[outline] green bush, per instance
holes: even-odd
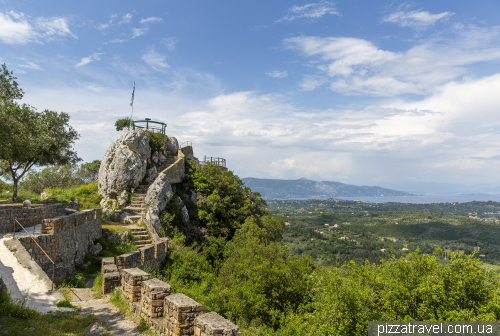
[[[166,144],[167,144],[168,138],[167,136],[160,133],[156,133],[147,131],[147,133],[149,137],[149,143],[151,148],[151,152],[164,150],[163,149]]]

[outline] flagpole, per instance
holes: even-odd
[[[134,95],[135,91],[135,82],[134,80],[133,93],[132,91],[131,105],[130,103],[131,107],[131,111],[130,124],[131,124],[132,124],[133,108]],[[133,125],[131,125],[129,125],[131,126]]]

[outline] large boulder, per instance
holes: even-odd
[[[146,221],[157,229],[160,225],[159,213],[164,209],[166,205],[174,195],[174,194],[165,174],[161,172],[149,188],[144,201],[147,207],[146,215],[145,217]]]
[[[168,140],[166,145],[167,149],[167,151],[174,155],[176,155],[179,148],[178,140],[174,137],[168,137]]]
[[[102,161],[99,171],[99,192],[103,197],[100,205],[108,208],[113,207],[117,204],[121,206],[126,204],[128,196],[128,190],[137,187],[146,175],[147,167],[147,162],[151,155],[151,150],[147,133],[143,129],[139,128],[134,130],[128,131],[120,135],[115,144],[110,147]]]

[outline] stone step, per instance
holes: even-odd
[[[126,211],[141,211],[145,209],[141,207],[132,206],[128,206],[123,209]]]
[[[138,240],[133,243],[137,246],[139,246],[147,245],[151,244],[151,240]]]
[[[128,208],[124,208],[124,212],[125,211],[134,215],[141,216],[143,211],[140,208],[136,209]],[[129,217],[131,217],[130,215]]]
[[[133,221],[136,221],[142,219],[142,215],[131,215],[133,216],[128,216],[128,220],[129,219]]]
[[[133,200],[131,203],[131,205],[143,206],[143,205],[145,206],[144,202],[142,201],[137,200]]]
[[[147,234],[138,234],[134,233],[134,240],[140,241],[145,240],[150,240],[149,234],[145,233]]]

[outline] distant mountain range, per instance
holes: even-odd
[[[356,197],[377,197],[400,196],[416,196],[407,192],[387,189],[376,186],[358,186],[346,184],[338,182],[328,181],[314,181],[303,178],[296,180],[262,179],[248,177],[242,179],[246,186],[250,187],[253,192],[258,192],[266,199],[282,199],[301,198]]]

